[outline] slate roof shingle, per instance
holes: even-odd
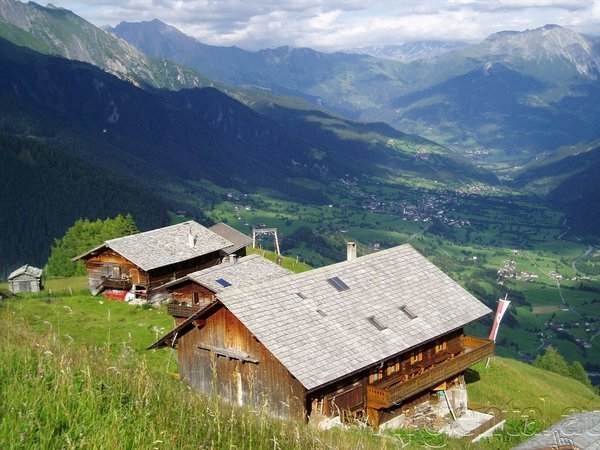
[[[179,279],[164,284],[161,288],[166,288],[175,286],[185,281],[190,280],[195,282],[207,288],[216,293],[222,292],[226,288],[235,288],[247,286],[259,282],[292,274],[290,271],[256,254],[252,254],[244,257],[237,258],[232,262],[225,262],[199,271],[193,272]],[[226,287],[216,281],[220,279],[224,280],[230,285]]]
[[[232,243],[193,220],[181,223],[136,234],[108,240],[102,245],[75,258],[80,259],[104,247],[110,248],[142,269],[146,271],[188,260],[229,247]]]
[[[12,272],[8,277],[7,280],[11,280],[21,275],[27,274],[35,278],[38,278],[42,276],[42,269],[26,264]]]
[[[252,244],[253,241],[252,238],[236,230],[228,225],[224,223],[218,223],[208,228],[210,230],[224,238],[234,244],[222,250],[227,254],[232,254],[245,247]]]
[[[308,390],[312,390],[375,364],[486,316],[492,311],[484,305],[409,245],[405,244],[397,247],[299,274],[282,277],[236,289],[228,288],[217,294],[218,298],[248,329]],[[340,291],[326,280],[336,276],[350,288]],[[405,305],[417,317],[410,319],[400,308]],[[368,318],[373,317],[386,328],[380,331]]]

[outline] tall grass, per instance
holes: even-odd
[[[156,449],[198,449],[229,448],[259,449],[298,448],[346,448],[350,449],[393,448],[369,431],[361,433],[323,432],[299,423],[273,420],[263,412],[226,405],[217,398],[202,396],[174,378],[149,371],[145,363],[128,364],[127,355],[115,359],[107,347],[81,347],[60,343],[53,334],[43,335],[31,331],[22,321],[5,314],[0,321],[0,448],[21,449],[91,448]]]

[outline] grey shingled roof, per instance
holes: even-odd
[[[233,243],[233,245],[222,250],[229,255],[239,250],[249,245],[253,242],[252,238],[244,234],[224,223],[218,223],[208,228],[212,231]]]
[[[195,282],[207,288],[216,293],[221,292],[226,287],[216,281],[221,278],[231,284],[226,288],[235,288],[247,286],[252,284],[279,277],[292,274],[289,270],[285,269],[261,256],[256,254],[252,254],[244,257],[236,258],[234,262],[227,262],[226,259],[223,263],[199,271],[193,272],[179,279],[170,282],[160,287],[163,289],[175,286],[185,281],[190,280]]]
[[[106,241],[104,245],[112,249],[139,267],[146,271],[195,258],[213,252],[221,250],[232,245],[232,243],[205,227],[193,221],[188,221],[182,223],[133,235],[127,236]],[[193,246],[190,245],[190,233],[192,236]]]
[[[230,289],[247,286],[259,282],[292,274],[289,270],[283,268],[259,255],[254,254],[237,259],[235,263],[225,263],[192,273],[162,286],[162,288],[175,286],[188,280],[194,281],[210,289],[217,294],[225,289]],[[157,348],[172,344],[166,344],[169,339],[178,338],[184,335],[192,322],[210,308],[205,307],[198,311],[153,344],[148,349]],[[218,283],[216,279],[223,279],[232,285],[226,287]],[[211,309],[214,304],[210,304]]]
[[[218,298],[308,390],[312,390],[475,321],[490,313],[489,309],[409,245],[405,244],[397,247],[310,271],[281,278],[239,289],[227,289],[218,294]],[[339,292],[327,279],[337,277],[350,288]],[[381,332],[369,319],[373,317],[386,328]],[[411,319],[399,308],[403,306],[418,317]]]
[[[38,278],[41,277],[42,273],[42,269],[31,266],[27,264],[14,271],[9,275],[8,280],[11,280],[21,275],[26,274],[30,275],[30,276]]]
[[[530,439],[513,448],[517,450],[551,449],[554,448],[574,448],[584,450],[600,450],[600,410],[573,414],[564,419],[547,429],[537,434]]]

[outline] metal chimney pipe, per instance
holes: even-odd
[[[347,245],[347,260],[349,261],[353,260],[357,258],[357,252],[356,243],[354,242],[348,242]]]

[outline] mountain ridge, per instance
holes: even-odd
[[[597,137],[598,130],[592,124],[600,120],[600,92],[597,88],[600,63],[599,39],[584,36],[555,25],[525,31],[496,33],[479,43],[408,63],[343,53],[320,53],[310,49],[283,47],[250,52],[235,48],[208,46],[159,21],[151,23],[121,23],[112,31],[153,56],[161,56],[177,60],[222,82],[243,86],[261,87],[280,94],[295,95],[356,120],[375,122],[383,121],[406,133],[417,134],[465,152],[484,147],[492,159],[507,154],[524,158],[543,152],[548,152],[561,145],[567,145]],[[520,92],[523,86],[506,84],[505,89],[515,106],[529,112],[511,121],[511,109],[506,110],[503,96],[485,98],[485,104],[477,102],[466,105],[459,100],[473,91],[470,83],[457,84],[469,73],[502,66],[525,78],[535,79],[536,90]],[[430,91],[436,93],[399,108],[396,102],[409,96]],[[477,116],[479,121],[457,123],[456,117]],[[452,83],[456,86],[456,96],[442,89]],[[185,40],[185,47],[178,47],[181,40]],[[515,125],[523,131],[514,133]]]

